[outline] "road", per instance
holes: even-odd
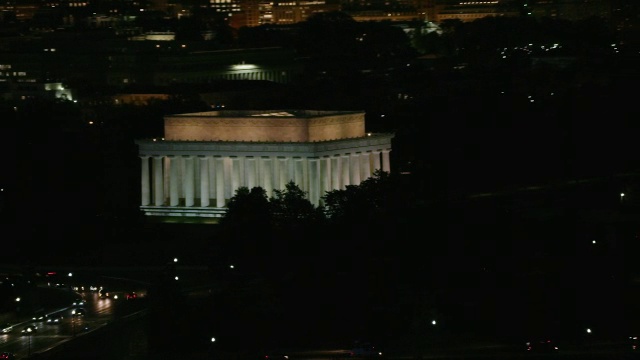
[[[0,335],[0,352],[10,352],[15,354],[17,359],[23,359],[63,344],[109,324],[116,319],[141,310],[141,306],[137,306],[132,302],[143,302],[147,294],[146,289],[140,285],[134,287],[131,282],[121,281],[114,278],[107,280],[101,277],[94,277],[90,282],[86,276],[86,286],[80,283],[68,284],[62,284],[54,282],[44,282],[38,285],[33,293],[40,295],[33,295],[47,300],[54,299],[52,303],[44,303],[42,308],[35,314],[22,314],[16,320],[10,333]],[[101,286],[108,286],[113,289],[109,297],[101,298],[98,291]],[[46,321],[55,315],[61,315],[61,321],[56,324]],[[21,332],[28,325],[35,325],[36,331],[29,333]],[[80,306],[75,306],[73,302],[79,296],[86,302]],[[73,315],[76,308],[82,308],[86,311],[84,315]],[[125,294],[136,292],[136,299],[127,300]]]
[[[85,316],[75,318],[71,316],[72,304],[67,303],[57,309],[63,314],[63,322],[58,325],[47,325],[42,321],[38,321],[38,332],[30,336],[20,334],[22,324],[17,324],[15,332],[5,335],[0,335],[0,351],[14,352],[18,359],[23,359],[52,347],[59,346],[91,332],[139,308],[130,306],[136,302],[144,305],[147,283],[139,279],[133,280],[126,272],[130,270],[97,277],[75,277],[86,281],[77,280],[76,285],[83,283],[77,290],[87,302],[84,306],[87,311]],[[633,351],[623,339],[617,342],[595,342],[590,344],[562,346],[560,352],[553,354],[528,354],[522,347],[496,342],[473,342],[469,339],[460,338],[458,342],[445,347],[436,348],[427,346],[395,346],[383,349],[383,360],[454,359],[547,359],[551,358],[564,359],[621,360],[640,359],[640,352]],[[355,359],[347,356],[349,349],[343,346],[325,347],[315,347],[307,344],[300,348],[270,349],[261,355],[276,354],[286,354],[289,360],[372,360],[374,359]],[[193,359],[211,359],[213,355],[219,360],[259,360],[256,357],[247,358],[236,352],[212,352],[204,347],[198,349],[197,338],[206,338],[206,334],[199,332],[200,326],[196,326],[194,331],[183,337],[191,342],[174,345]],[[202,290],[190,292],[193,298],[190,304],[210,304],[204,300],[212,293],[205,287],[196,287],[188,288]],[[111,296],[105,299],[100,298],[97,291],[99,284],[112,288]],[[140,298],[128,302],[123,295],[134,290]],[[179,337],[174,331],[167,339],[171,341],[177,341]],[[189,278],[182,271],[182,279]],[[195,318],[203,318],[197,311]],[[153,354],[153,348],[149,348],[149,355]],[[154,271],[150,271],[148,276],[153,277]],[[197,309],[202,306],[193,305]]]

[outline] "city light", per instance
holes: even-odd
[[[232,65],[231,68],[233,70],[248,70],[257,69],[258,67],[257,65],[253,64],[246,64],[243,62],[244,63]]]

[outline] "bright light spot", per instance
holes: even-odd
[[[177,263],[178,261],[177,257],[176,259],[175,257],[173,260],[174,263]]]
[[[591,333],[592,332],[590,328],[587,328],[586,331],[587,333]]]
[[[432,320],[431,324],[432,322],[432,325],[436,325],[436,320]]]
[[[68,272],[68,276],[71,277],[74,275],[70,272],[69,274]]]
[[[371,136],[372,134],[371,133],[367,133],[367,136]]]
[[[230,265],[230,268],[233,269],[234,269],[234,265]]]
[[[624,193],[620,193],[620,196],[623,197],[626,195]]]
[[[19,298],[18,296],[15,300],[16,302],[20,302],[21,300],[20,296]]]
[[[215,342],[216,341],[214,337],[212,337],[211,340],[211,342]]]
[[[231,66],[232,70],[249,70],[258,68],[256,65],[252,64],[247,64],[241,63],[243,64],[236,64]]]
[[[176,277],[174,278],[176,281],[180,279],[179,278],[178,276],[174,276]]]
[[[593,240],[592,243],[595,244],[596,242],[596,240]]]

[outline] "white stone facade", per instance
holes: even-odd
[[[185,140],[176,135],[185,136],[185,129],[175,130],[165,125],[165,135],[171,138],[142,140],[137,141],[141,163],[141,208],[147,215],[172,216],[220,217],[225,213],[227,203],[239,187],[262,187],[270,197],[276,189],[284,189],[287,182],[294,181],[307,195],[309,200],[316,206],[321,205],[321,198],[327,190],[343,189],[348,185],[358,185],[378,170],[390,172],[390,157],[392,134],[365,134],[364,127],[354,126],[354,115],[364,123],[364,114],[360,112],[298,112],[297,117],[286,115],[286,131],[269,112],[245,111],[234,121],[239,112],[222,112],[198,113],[199,120],[190,136],[195,134],[224,138],[230,136],[236,140]],[[297,136],[302,139],[326,137],[316,141],[265,141],[255,140],[256,134],[260,137],[271,138]],[[245,132],[250,141],[238,141],[236,137]],[[336,133],[347,133],[349,138],[335,139]],[[325,124],[320,131],[313,130],[318,123]],[[261,114],[254,117],[249,121],[246,114]],[[206,127],[208,113],[212,127]],[[165,118],[165,124],[170,125],[172,118]],[[217,134],[212,128],[220,130]]]

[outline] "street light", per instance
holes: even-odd
[[[20,297],[16,297],[15,302],[16,300],[16,320],[19,321],[20,321],[20,303],[21,299]]]

